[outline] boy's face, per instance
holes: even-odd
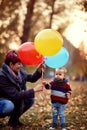
[[[65,77],[65,73],[61,70],[56,70],[55,73],[55,78],[59,80],[63,80]]]

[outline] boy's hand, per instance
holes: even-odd
[[[71,95],[68,91],[66,94],[66,96],[69,100],[71,96]]]
[[[47,83],[47,81],[42,81],[42,84],[45,86]]]

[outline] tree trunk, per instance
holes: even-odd
[[[57,0],[52,0],[50,4],[51,4],[51,7],[52,11],[50,15],[50,16],[49,28],[53,27],[52,26],[52,22],[54,13],[55,13],[54,11],[55,1]]]
[[[27,42],[29,37],[29,33],[31,28],[31,21],[33,14],[34,5],[36,0],[29,0],[27,7],[27,13],[25,17],[23,30],[23,34],[21,38],[21,43]]]

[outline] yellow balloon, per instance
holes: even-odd
[[[34,42],[36,50],[41,54],[45,56],[51,56],[57,53],[61,48],[63,44],[63,40],[61,35],[60,34],[60,33],[53,29],[45,29],[41,31],[36,35]]]

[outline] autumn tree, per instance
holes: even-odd
[[[28,41],[32,41],[33,42],[35,37],[37,33],[43,29],[48,28],[52,28],[60,32],[64,38],[64,46],[69,49],[68,50],[70,54],[70,58],[71,58],[69,63],[73,63],[72,60],[73,55],[74,53],[74,49],[76,49],[72,46],[71,45],[69,40],[69,42],[65,42],[66,41],[66,37],[64,36],[64,32],[68,26],[72,23],[74,19],[72,19],[72,14],[74,10],[78,12],[79,11],[77,10],[86,12],[87,9],[86,8],[87,2],[84,0],[74,0],[76,1],[63,0],[23,0],[25,1],[21,0],[1,0],[0,3],[0,60],[0,65],[3,61],[3,56],[9,48],[10,49],[18,49],[19,45],[23,43]],[[83,18],[84,22],[85,20],[86,22],[87,18]],[[79,53],[78,56],[79,57],[83,56]],[[80,67],[78,63],[75,64],[79,66],[77,67]],[[86,64],[86,62],[84,59],[84,64]],[[85,31],[87,31],[86,28]],[[81,57],[80,59],[82,59]],[[81,63],[82,65],[82,62]]]

